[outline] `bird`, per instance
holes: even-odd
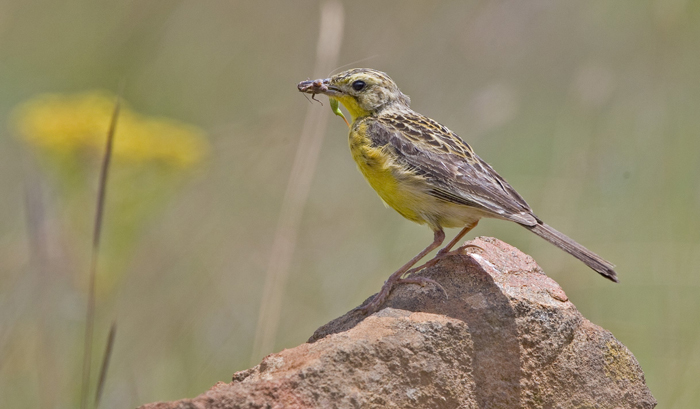
[[[359,170],[384,202],[408,220],[428,226],[434,233],[433,242],[391,275],[374,298],[361,309],[366,313],[376,312],[388,297],[394,287],[399,284],[438,284],[429,278],[412,275],[417,271],[434,264],[440,259],[453,253],[452,248],[483,218],[492,218],[515,222],[578,259],[607,279],[617,282],[617,275],[612,264],[542,221],[518,192],[455,133],[440,123],[411,109],[409,98],[386,73],[371,68],[353,68],[323,79],[301,81],[297,87],[300,92],[313,95],[323,94],[329,97],[334,112],[344,118],[349,125],[349,145],[352,156]],[[429,261],[418,267],[413,267],[432,251],[441,246],[445,239],[444,228],[461,228],[460,232]],[[350,124],[338,109],[338,102],[345,107],[352,119]]]

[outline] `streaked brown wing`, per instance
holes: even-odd
[[[387,149],[393,149],[395,155],[407,169],[425,177],[428,183],[434,187],[430,193],[439,199],[454,203],[477,208],[522,224],[535,225],[537,220],[529,206],[521,196],[489,165],[476,155],[469,145],[448,129],[429,118],[416,114],[383,115],[369,124],[368,130],[373,140],[379,145],[387,145]]]

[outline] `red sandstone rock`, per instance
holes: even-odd
[[[449,298],[432,286],[405,285],[396,288],[381,311],[367,318],[354,310],[318,329],[307,343],[266,357],[258,366],[235,374],[231,383],[219,382],[207,392],[193,399],[144,405],[142,409],[191,408],[203,409],[246,408],[633,408],[652,408],[657,404],[645,384],[642,370],[633,355],[607,331],[589,322],[576,309],[556,282],[545,275],[531,257],[504,243],[492,238],[478,238],[472,242],[484,250],[470,248],[467,255],[449,257],[421,274],[442,284]]]

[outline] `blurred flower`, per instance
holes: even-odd
[[[104,149],[106,137],[116,97],[100,90],[73,95],[47,94],[36,97],[18,107],[14,115],[14,125],[19,134],[27,143],[48,153],[68,155],[86,152],[101,155]],[[113,155],[116,160],[130,161],[137,163],[158,162],[177,168],[187,168],[199,162],[208,151],[209,146],[204,132],[197,127],[166,118],[147,117],[134,112],[125,103],[122,107],[116,130]]]
[[[135,112],[122,101],[113,147],[113,166],[110,172],[107,211],[109,228],[105,229],[97,290],[102,296],[110,293],[124,279],[134,247],[138,244],[141,234],[160,213],[166,203],[174,197],[185,178],[181,170],[190,169],[203,160],[210,147],[204,131],[197,127],[171,119],[146,116]],[[17,107],[13,114],[11,123],[16,134],[31,149],[39,154],[38,164],[55,186],[56,200],[52,202],[60,211],[49,211],[61,219],[57,225],[64,226],[54,239],[62,244],[62,259],[67,260],[65,267],[52,266],[53,270],[72,271],[68,266],[78,264],[86,257],[81,237],[89,235],[92,230],[92,214],[84,211],[94,200],[94,182],[97,176],[97,165],[102,159],[116,99],[115,95],[100,90],[76,94],[46,94],[38,96]],[[75,286],[86,291],[84,275],[75,273]]]

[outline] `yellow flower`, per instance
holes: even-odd
[[[14,124],[19,136],[32,146],[51,153],[67,155],[84,152],[101,153],[104,148],[106,136],[115,102],[115,96],[102,91],[92,91],[84,93],[71,95],[51,94],[42,95],[32,99],[18,107],[14,115]],[[132,111],[126,104],[123,104],[117,125],[113,153],[115,159],[138,163],[157,162],[179,168],[186,168],[199,162],[208,151],[209,146],[205,133],[199,128],[172,119],[143,116]]]

